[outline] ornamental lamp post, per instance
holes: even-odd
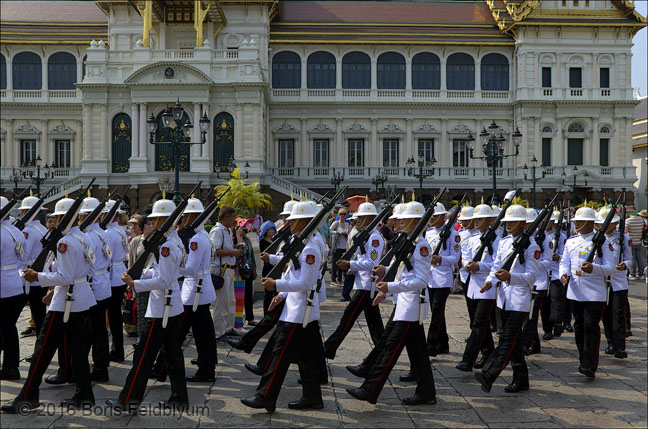
[[[583,186],[577,186],[576,183],[579,169],[575,165],[572,169],[573,184],[571,185],[572,191],[572,207],[576,207],[576,189],[580,187],[587,188],[587,183],[588,185],[587,179],[589,176],[587,169],[582,176],[585,178],[585,182]],[[566,178],[567,176],[564,169],[561,175],[562,179],[562,185],[566,187]]]
[[[383,194],[384,192],[384,183],[388,181],[388,177],[385,175],[384,171],[381,171],[373,178],[372,183],[376,189],[376,195],[378,198],[378,187],[381,186],[383,190]]]
[[[30,178],[32,182],[36,187],[36,194],[40,196],[40,188],[43,183],[52,178],[54,178],[55,173],[54,172],[47,163],[42,168],[43,174],[45,175],[41,176],[41,163],[42,159],[38,155],[35,160],[33,160],[29,163],[25,163],[21,166],[22,174],[24,178]]]
[[[189,121],[183,125],[179,123],[184,116],[185,112],[178,99],[175,105],[171,108],[166,108],[162,115],[162,122],[163,128],[159,130],[161,141],[156,141],[155,135],[158,128],[156,118],[151,114],[147,121],[147,126],[151,144],[171,145],[173,151],[175,179],[173,200],[177,204],[181,203],[181,198],[179,188],[179,181],[180,159],[182,149],[187,145],[202,144],[206,143],[206,135],[209,129],[210,121],[204,113],[198,121],[201,134],[201,142],[192,142],[188,141],[191,137],[193,130],[193,126]]]
[[[18,183],[20,183],[21,182],[23,177],[21,173],[18,171],[14,169],[12,169],[12,173],[9,177],[10,181],[14,182],[14,194],[17,194],[18,190]]]
[[[418,178],[419,182],[419,201],[422,202],[423,200],[423,179],[434,176],[435,170],[434,165],[436,164],[436,160],[433,155],[431,159],[428,163],[431,168],[424,172],[425,157],[423,152],[419,152],[416,162],[412,156],[406,162],[407,172],[408,176]],[[417,163],[419,170],[417,174],[415,171],[415,167]]]
[[[531,161],[532,168],[531,166],[531,180],[533,185],[532,198],[532,205],[535,210],[536,207],[536,182],[544,178],[546,173],[543,167],[542,177],[536,177],[537,158],[534,155]],[[529,168],[525,163],[523,167],[524,179],[527,180]]]

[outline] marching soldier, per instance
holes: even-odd
[[[475,373],[475,378],[479,381],[484,392],[490,392],[493,383],[504,369],[510,359],[513,372],[513,380],[505,389],[508,394],[529,389],[528,372],[520,337],[523,325],[528,315],[531,305],[531,288],[539,271],[538,264],[541,254],[538,246],[533,240],[524,252],[515,262],[509,272],[501,268],[504,262],[512,252],[514,239],[526,229],[527,211],[522,205],[512,205],[507,210],[505,216],[502,220],[509,235],[500,240],[495,260],[488,276],[481,289],[482,293],[492,289],[495,282],[501,282],[497,299],[497,305],[502,311],[502,327],[503,333],[500,337],[498,345],[486,362],[481,372]]]
[[[172,230],[167,239],[160,248],[158,262],[154,263],[153,268],[146,273],[150,278],[135,280],[125,272],[122,276],[122,281],[136,292],[150,291],[145,327],[146,336],[140,339],[134,353],[133,364],[118,398],[107,400],[106,404],[119,410],[135,412],[143,398],[153,364],[161,348],[171,383],[171,395],[169,399],[160,403],[163,407],[182,408],[188,407],[188,396],[185,377],[185,368],[180,336],[180,321],[183,310],[178,284],[179,272],[185,258],[185,250],[176,230]],[[175,209],[175,205],[171,200],[162,199],[155,202],[151,213],[148,217],[154,220],[154,229],[159,229]],[[165,307],[169,307],[166,328],[164,317]]]
[[[325,355],[327,359],[334,359],[338,348],[355,323],[361,311],[364,311],[368,327],[374,344],[378,342],[384,330],[379,308],[372,305],[372,279],[371,270],[379,261],[382,257],[385,246],[385,242],[380,232],[374,229],[364,246],[364,255],[359,250],[352,261],[340,260],[337,263],[338,268],[344,271],[349,270],[348,274],[353,274],[355,279],[353,288],[355,292],[345,309],[337,328],[324,343]],[[356,226],[359,231],[367,227],[378,214],[375,207],[372,203],[366,202],[359,205],[356,215],[358,220]]]
[[[462,229],[459,230],[460,242],[460,246],[462,247],[468,244],[469,240],[473,237],[480,235],[474,226],[474,208],[470,206],[465,206],[461,208],[459,219]],[[467,297],[468,285],[466,284],[468,273],[461,262],[459,269],[459,284],[461,285],[466,302],[471,323],[473,319],[473,315],[471,307],[468,303],[469,302]]]
[[[563,230],[559,230],[557,224],[560,213],[559,211],[553,211],[551,220],[548,226],[549,230],[547,234],[551,239],[550,243],[551,261],[549,272],[550,279],[549,290],[549,296],[551,304],[549,323],[553,325],[553,331],[551,335],[545,334],[544,339],[549,340],[553,337],[560,337],[564,330],[563,321],[565,318],[565,312],[569,312],[565,305],[565,291],[566,287],[561,283],[559,273],[559,263],[567,237]]]
[[[479,204],[474,210],[475,227],[479,233],[471,236],[461,249],[463,263],[465,270],[469,272],[469,281],[467,295],[467,299],[473,315],[471,325],[471,333],[468,339],[462,359],[456,368],[462,371],[470,372],[473,368],[478,369],[483,368],[486,361],[495,348],[490,327],[490,322],[496,302],[496,289],[492,288],[482,292],[481,289],[492,267],[501,237],[497,235],[491,244],[483,254],[481,260],[475,261],[475,256],[481,245],[481,234],[485,233],[497,216],[497,212],[491,207],[485,204]],[[483,358],[477,361],[480,350]]]
[[[616,214],[606,232],[606,238],[614,247],[614,255],[616,264],[614,273],[609,277],[608,304],[605,308],[603,316],[604,331],[608,345],[604,353],[623,359],[627,357],[625,349],[626,328],[625,321],[625,314],[628,297],[629,282],[626,275],[628,267],[631,263],[631,240],[626,233],[621,240],[620,233],[617,229],[620,219]],[[602,208],[598,214],[596,224],[603,224],[609,212],[610,208]],[[623,260],[619,257],[623,245]]]
[[[427,353],[424,328],[419,322],[419,313],[421,304],[425,306],[424,310],[427,314],[427,284],[430,276],[431,253],[428,242],[421,236],[417,241],[415,249],[410,259],[412,271],[405,269],[400,279],[393,282],[379,282],[377,288],[383,293],[399,293],[393,319],[394,323],[381,354],[369,371],[362,386],[354,389],[348,388],[347,392],[355,398],[375,404],[380,393],[403,348],[406,346],[411,365],[411,371],[415,376],[417,384],[415,395],[402,401],[404,405],[435,404],[436,400],[434,379]],[[408,203],[401,217],[405,223],[404,229],[408,234],[412,233],[419,219],[423,216],[425,209],[422,204],[414,201]],[[420,293],[423,288],[426,297],[425,302],[421,303]]]
[[[579,372],[588,378],[594,379],[598,364],[600,337],[600,329],[599,325],[604,311],[606,299],[606,277],[615,273],[614,248],[611,242],[606,242],[601,248],[601,253],[597,255],[592,263],[586,262],[589,252],[594,251],[592,242],[594,223],[597,219],[595,211],[588,207],[582,207],[577,210],[574,219],[574,226],[577,234],[567,240],[560,262],[560,271],[561,281],[565,286],[569,282],[567,294],[574,317],[574,333],[580,361]]]
[[[26,296],[23,289],[23,281],[18,270],[22,267],[25,255],[24,251],[25,237],[20,230],[12,225],[7,214],[0,222],[1,233],[0,266],[1,277],[0,290],[0,327],[1,331],[0,344],[3,354],[2,370],[0,372],[0,379],[7,380],[20,380],[19,365],[19,341],[16,323],[26,301]],[[8,201],[3,195],[0,199],[1,204],[0,208],[4,208]]]
[[[107,305],[109,326],[111,331],[112,343],[110,351],[110,360],[116,362],[120,362],[124,361],[122,304],[126,287],[122,279],[122,275],[126,270],[124,262],[126,259],[126,252],[128,249],[127,237],[123,228],[120,227],[114,218],[102,222],[108,225],[104,235],[112,254],[110,270],[111,292],[111,296]],[[115,200],[109,200],[106,204],[104,210],[105,216],[108,216],[111,209],[115,205]],[[115,216],[124,212],[123,210],[117,209]]]
[[[449,341],[445,318],[445,307],[453,282],[453,270],[460,258],[460,244],[461,238],[454,228],[451,228],[449,237],[445,243],[441,243],[441,249],[438,255],[433,255],[428,285],[428,292],[430,299],[431,320],[427,337],[427,347],[428,355],[433,356],[440,354],[445,354],[449,352]],[[437,203],[433,216],[430,222],[430,227],[425,236],[433,252],[439,244],[440,235],[445,223],[445,219],[447,212],[442,203]]]
[[[88,310],[96,301],[87,281],[87,277],[94,261],[94,255],[86,237],[77,226],[72,226],[67,234],[57,243],[56,272],[36,272],[30,268],[24,271],[24,279],[29,282],[39,281],[41,287],[56,286],[43,299],[50,305],[37,340],[27,379],[21,391],[13,401],[2,406],[2,411],[13,414],[36,408],[39,404],[39,386],[43,376],[58,346],[62,343],[64,334],[69,339],[72,368],[77,386],[74,396],[61,402],[62,407],[79,407],[94,404],[87,353],[83,340],[83,330],[87,326]],[[56,203],[54,214],[59,217],[59,222],[74,203],[73,199],[65,198]],[[69,305],[69,320],[64,322],[66,305]],[[72,297],[67,295],[72,291]]]
[[[300,267],[289,266],[282,279],[277,280],[267,277],[261,280],[266,291],[276,289],[279,293],[273,300],[272,307],[285,300],[285,303],[277,327],[275,344],[273,348],[271,365],[261,378],[255,396],[240,399],[243,404],[252,408],[264,408],[271,413],[275,411],[277,399],[284,379],[291,363],[297,362],[302,382],[303,395],[301,399],[288,403],[290,409],[322,409],[323,405],[314,354],[309,341],[306,337],[310,331],[308,325],[315,323],[319,320],[319,295],[315,294],[309,319],[305,321],[307,300],[310,291],[316,284],[320,275],[320,268],[322,263],[320,247],[315,240],[310,238],[299,256]],[[316,207],[310,202],[299,202],[294,205],[291,215],[287,219],[290,223],[292,234],[299,234],[317,213]],[[304,322],[308,324],[306,328],[302,327]]]

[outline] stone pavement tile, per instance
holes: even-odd
[[[552,420],[542,409],[534,404],[527,396],[527,394],[513,395],[504,394],[500,396],[492,395],[488,398],[480,397],[467,397],[466,400],[483,421],[488,425],[492,423],[498,423],[516,422],[520,423],[529,422],[544,422]]]
[[[448,410],[443,403],[438,401],[436,405],[425,405],[413,407],[407,407],[407,411],[415,426],[424,428],[431,427],[483,427],[484,423],[475,412],[466,405],[468,409],[462,410]],[[440,398],[437,395],[437,400]]]
[[[606,410],[596,409],[586,409],[582,408],[552,408],[543,410],[552,417],[553,421],[562,427],[570,426],[575,427],[586,427],[609,428],[629,427],[629,424],[621,420],[616,416]],[[643,426],[645,427],[645,421]]]
[[[380,397],[377,404],[373,405],[366,402],[357,400],[347,395],[349,399],[338,399],[337,403],[342,417],[342,424],[346,427],[368,427],[403,428],[414,427],[414,423],[405,409],[400,405],[400,401],[390,403],[386,403]]]

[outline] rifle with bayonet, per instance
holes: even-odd
[[[323,202],[327,197],[331,191],[330,189],[329,191],[328,191],[316,201],[316,204],[319,204]]]
[[[39,212],[45,200],[39,197],[34,205],[28,210],[24,216],[16,218],[16,219],[12,225],[22,231],[28,223],[32,221],[36,216]]]
[[[452,212],[449,217],[439,235],[439,241],[436,246],[432,253],[432,256],[438,256],[442,247],[445,251],[447,248],[447,241],[449,238],[457,218],[460,212],[461,206],[466,197],[465,193],[457,205],[451,209]]]
[[[619,217],[620,217],[618,229],[619,233],[619,250],[618,254],[617,265],[623,262],[625,243],[625,224],[627,212],[626,199],[626,193],[624,190],[623,197],[623,204],[620,211]]]
[[[619,196],[616,202],[611,206],[604,222],[594,235],[592,239],[593,246],[588,255],[585,262],[592,263],[597,254],[601,259],[602,255],[602,247],[606,240],[606,232],[613,219],[616,214],[616,209],[620,200],[621,196]]]
[[[218,208],[218,205],[223,196],[232,188],[228,186],[226,190],[217,197],[208,205],[204,208],[203,212],[198,215],[191,224],[180,229],[178,233],[181,240],[185,246],[186,251],[189,252],[189,241],[205,223],[215,213]],[[211,195],[211,191],[207,196]]]
[[[113,196],[117,191],[118,188],[115,188],[89,215],[81,222],[80,227],[81,231],[83,231],[94,223],[101,214],[106,204]]]
[[[557,254],[562,232],[563,221],[564,217],[564,202],[561,202],[559,209],[559,213],[556,225],[555,232],[553,239],[553,249],[551,259],[553,265],[553,255]],[[553,274],[553,270],[549,270],[549,282]]]
[[[25,195],[31,188],[31,186],[22,191],[22,192],[10,200],[8,202],[0,211],[0,220],[2,220],[11,212],[18,202],[18,201],[22,199]]]
[[[126,189],[116,199],[114,204],[108,212],[104,217],[100,223],[101,229],[105,230],[112,221],[120,207],[123,198],[130,188],[129,184]]]

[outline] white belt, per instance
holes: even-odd
[[[108,269],[106,267],[106,269],[98,271],[95,272],[92,277],[94,277],[102,275],[106,273],[108,273]]]
[[[113,262],[112,261],[111,266],[117,266],[124,265],[124,262]]]
[[[75,285],[86,283],[88,282],[87,279],[87,277],[83,277],[81,278],[75,279],[72,284]]]
[[[30,266],[34,263],[35,259],[31,259],[27,261],[26,260],[26,264],[29,266]]]
[[[19,268],[17,264],[11,264],[9,265],[1,266],[0,269],[2,271],[7,270]]]
[[[187,277],[193,278],[197,280],[198,280],[204,277],[205,275],[210,274],[211,271],[208,269],[197,273],[196,276],[189,276]]]

